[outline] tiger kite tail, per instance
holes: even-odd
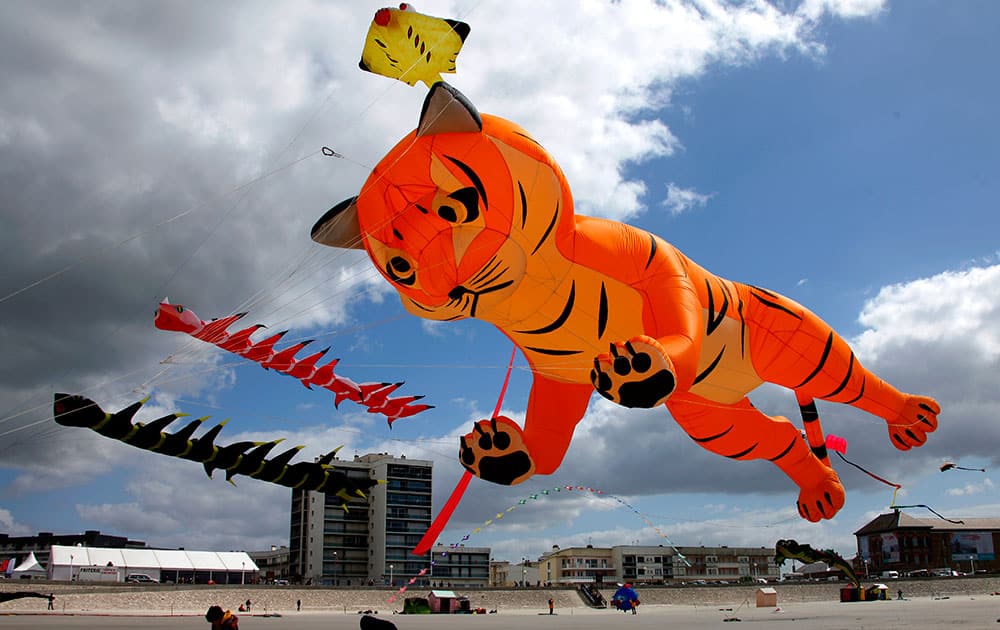
[[[394,406],[386,404],[400,399],[387,396],[404,383],[371,382],[359,384],[335,372],[339,358],[319,364],[329,351],[329,347],[301,358],[296,358],[297,353],[313,341],[308,339],[280,349],[274,348],[288,331],[282,331],[255,342],[250,337],[265,326],[258,323],[232,333],[227,332],[228,327],[243,318],[247,313],[238,313],[209,321],[202,320],[192,311],[181,305],[170,304],[165,298],[159,305],[154,322],[157,329],[181,332],[257,363],[266,369],[272,370],[297,378],[306,388],[321,387],[334,393],[336,408],[346,399],[366,407],[369,413],[380,413],[386,416],[390,427],[394,420],[431,409],[433,405]]]
[[[216,445],[215,441],[227,421],[221,421],[199,437],[191,436],[207,418],[199,418],[175,433],[163,433],[163,429],[185,414],[172,413],[147,423],[133,422],[133,417],[149,399],[143,399],[115,413],[106,413],[94,400],[78,395],[55,393],[53,409],[55,421],[62,426],[88,428],[102,435],[145,450],[201,463],[210,478],[214,470],[224,470],[229,483],[237,474],[287,487],[321,492],[342,498],[341,507],[347,511],[349,503],[367,500],[367,491],[381,481],[351,477],[331,464],[340,447],[313,461],[290,462],[303,446],[292,447],[271,458],[265,456],[283,440],[265,442],[243,441],[224,446]]]

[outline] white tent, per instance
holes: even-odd
[[[30,552],[28,556],[17,566],[14,569],[11,576],[14,579],[38,577],[42,578],[46,577],[46,570],[37,560],[33,552]]]
[[[80,567],[115,567],[121,569],[124,576],[131,573],[144,573],[156,579],[173,580],[183,578],[187,579],[210,580],[220,583],[251,583],[259,568],[246,552],[216,552],[206,551],[141,549],[125,548],[121,549],[52,545],[50,556],[50,579],[59,580],[78,579]]]

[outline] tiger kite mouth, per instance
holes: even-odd
[[[513,284],[513,280],[510,280],[478,290],[473,290],[461,285],[455,287],[447,294],[450,299],[448,306],[458,305],[462,311],[469,309],[470,317],[475,317],[479,299],[482,295],[501,290]]]

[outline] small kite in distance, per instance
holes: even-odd
[[[944,462],[940,467],[940,471],[943,472],[953,469],[971,471],[986,472],[986,469],[982,468],[969,468],[960,466],[952,462]]]

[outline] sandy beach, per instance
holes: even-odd
[[[148,629],[208,627],[202,616],[209,605],[218,604],[234,610],[249,597],[254,603],[251,613],[239,613],[241,628],[306,629],[358,628],[362,611],[393,621],[399,628],[463,628],[473,625],[484,628],[568,628],[591,630],[629,624],[637,629],[669,626],[683,628],[730,628],[735,624],[752,624],[760,628],[780,627],[786,622],[809,625],[810,630],[850,628],[906,629],[915,630],[953,626],[1000,629],[1000,578],[959,578],[936,580],[890,582],[892,600],[840,603],[840,583],[774,585],[779,597],[777,607],[756,607],[756,587],[641,587],[642,604],[637,615],[588,608],[573,589],[523,589],[457,590],[475,605],[499,612],[485,615],[401,615],[402,603],[396,590],[279,587],[271,586],[154,586],[0,582],[0,591],[29,590],[55,595],[55,610],[48,612],[46,599],[19,599],[0,604],[0,628],[131,628],[139,624]],[[548,615],[547,598],[554,598],[556,615]],[[897,590],[903,590],[905,600],[895,599]],[[423,588],[406,594],[426,595]],[[294,605],[301,598],[301,613]]]

